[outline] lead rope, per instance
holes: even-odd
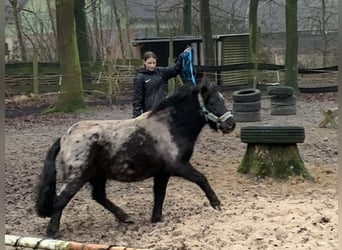
[[[194,85],[196,85],[195,75],[194,71],[193,62],[193,55],[192,48],[189,46],[187,47],[192,49],[184,53],[182,60],[182,74],[185,79],[189,81],[190,79],[192,83]],[[190,72],[190,76],[186,70],[188,65]]]

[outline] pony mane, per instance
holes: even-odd
[[[200,93],[202,88],[206,87],[209,92],[211,92],[216,89],[217,89],[217,85],[208,81],[207,79],[203,79],[202,82],[197,85],[194,85],[186,84],[182,86],[172,95],[168,97],[159,103],[152,111],[150,115],[151,115],[165,109],[166,108],[172,106],[176,106],[180,104],[181,103],[185,104],[183,103],[189,102],[191,98],[196,98],[197,101],[197,94]]]
[[[162,101],[152,110],[151,114],[153,114],[168,107],[172,106],[176,106],[177,104],[186,102],[189,98],[191,98],[197,94],[198,93],[198,89],[197,86],[189,85],[183,85],[172,95],[166,98]]]

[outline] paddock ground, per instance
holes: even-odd
[[[107,188],[108,197],[132,216],[136,223],[127,225],[120,223],[109,213],[92,200],[87,185],[77,194],[64,211],[61,222],[62,240],[111,244],[122,246],[162,250],[163,249],[230,249],[234,250],[257,249],[307,249],[322,250],[337,249],[338,213],[337,178],[337,161],[338,155],[337,130],[330,128],[318,128],[318,124],[323,118],[318,109],[337,107],[337,93],[303,94],[297,99],[297,114],[289,116],[270,116],[270,99],[266,96],[262,97],[261,122],[245,123],[238,123],[235,131],[228,135],[213,132],[207,126],[202,132],[196,145],[192,162],[208,179],[223,204],[220,212],[210,207],[203,193],[197,186],[182,179],[173,177],[169,183],[163,213],[164,217],[161,223],[153,224],[149,222],[152,206],[152,180],[136,183],[128,183],[109,182]],[[96,111],[85,114],[53,115],[44,116],[36,115],[26,115],[5,119],[5,233],[10,234],[35,237],[44,237],[48,220],[36,216],[34,209],[35,186],[47,148],[74,122],[85,119],[123,119],[131,117],[131,105],[117,106],[95,106]],[[246,145],[239,140],[240,127],[253,124],[296,125],[304,126],[306,138],[304,143],[298,144],[299,151],[306,166],[315,179],[315,182],[309,182],[298,177],[282,182],[267,179],[257,180],[238,174],[236,170],[246,150]],[[231,109],[231,93],[227,92],[225,96]]]

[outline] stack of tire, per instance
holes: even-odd
[[[267,94],[271,96],[270,103],[271,103],[270,112],[271,115],[295,115],[296,113],[296,98],[297,97],[293,96],[294,92],[292,87],[284,86],[269,86],[267,89]]]
[[[248,89],[244,89],[238,90],[233,92],[233,113],[235,121],[240,122],[251,122],[260,121],[261,119],[260,113],[261,105],[261,92],[259,89],[249,88]]]
[[[260,144],[288,144],[303,143],[305,139],[305,130],[303,126],[288,126],[266,125],[262,125],[260,126],[248,126],[242,127],[240,131],[240,135],[241,141],[245,143]]]

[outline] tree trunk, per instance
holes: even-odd
[[[97,10],[96,8],[97,6],[96,1],[91,1],[91,8],[93,23],[92,21],[93,37],[93,57],[94,61],[97,61],[101,59],[101,52],[99,39],[100,39],[99,31],[98,26]]]
[[[293,87],[295,95],[301,92],[298,87],[298,63],[297,59],[298,53],[298,40],[297,17],[297,0],[286,0],[286,37],[285,72],[285,86]]]
[[[210,16],[209,5],[209,0],[200,0],[200,20],[201,32],[203,40],[204,54],[204,65],[208,66],[212,66],[215,65],[214,42],[213,44],[212,33]],[[207,78],[210,80],[216,80],[214,74],[212,73],[207,73],[205,72],[203,77]]]
[[[90,59],[89,48],[89,44],[87,28],[87,20],[86,15],[84,9],[85,5],[85,1],[83,0],[75,0],[75,26],[76,30],[77,42],[78,52],[81,64],[82,78],[84,82],[90,82],[89,72],[88,67]]]
[[[326,4],[325,1],[327,0],[321,0],[322,6],[322,11],[321,24],[320,33],[322,37],[323,43],[322,55],[323,57],[323,67],[326,67],[327,63],[328,47],[328,40],[327,21],[326,12],[327,12],[326,8]]]
[[[301,176],[309,180],[313,180],[313,179],[306,168],[302,160],[298,150],[297,144],[253,144],[249,143],[247,146],[247,150],[244,156],[238,169],[238,172],[245,174],[248,174],[254,177],[271,177],[277,179],[287,179],[291,176]]]
[[[128,50],[128,58],[133,58],[133,52],[130,39],[130,27],[129,23],[130,19],[129,15],[128,6],[127,0],[124,0],[125,14],[125,18],[126,22],[125,23],[126,35]]]
[[[121,53],[122,58],[125,58],[125,51],[124,44],[122,36],[122,32],[121,28],[120,19],[117,8],[116,1],[117,0],[114,0],[112,1],[113,5],[113,11],[115,19],[117,29],[119,40],[120,45]]]
[[[25,62],[27,61],[26,48],[24,44],[23,35],[21,27],[18,2],[17,0],[11,0],[9,1],[11,5],[13,10],[13,14],[15,22],[15,26],[16,28],[18,41],[20,50],[21,56],[22,61]]]
[[[57,29],[58,47],[62,79],[59,97],[56,106],[52,111],[63,112],[71,112],[86,108],[86,106],[83,97],[83,93],[81,73],[76,38],[74,14],[74,1],[66,0],[56,0],[56,19]]]
[[[158,1],[156,0],[154,2],[154,12],[155,20],[156,32],[156,36],[159,37],[160,35],[160,24],[159,17],[160,13],[159,15],[159,10]]]
[[[84,9],[85,5],[85,1],[83,0],[75,0],[75,19],[77,42],[78,49],[80,61],[81,63],[88,62],[89,62],[89,45],[87,27],[87,20],[86,15]]]
[[[186,35],[191,35],[192,31],[192,24],[191,20],[192,16],[192,11],[191,0],[184,0],[183,15],[183,34]]]
[[[259,34],[257,18],[258,2],[260,1],[256,0],[250,0],[249,9],[249,58],[251,63],[253,63],[254,67],[252,71],[251,72],[251,77],[250,82],[254,89],[255,87],[256,89],[257,81],[257,76],[258,70],[257,72],[258,64],[258,46]]]
[[[51,6],[53,4],[50,0],[46,0],[46,3],[50,20],[51,22],[51,27],[53,35],[53,37],[49,40],[56,41],[57,41],[57,35],[55,21],[56,19],[54,14],[55,14]],[[58,61],[57,52],[57,45],[56,43],[53,49],[55,56],[52,60],[52,62]],[[54,43],[52,41],[50,46],[53,46]]]

